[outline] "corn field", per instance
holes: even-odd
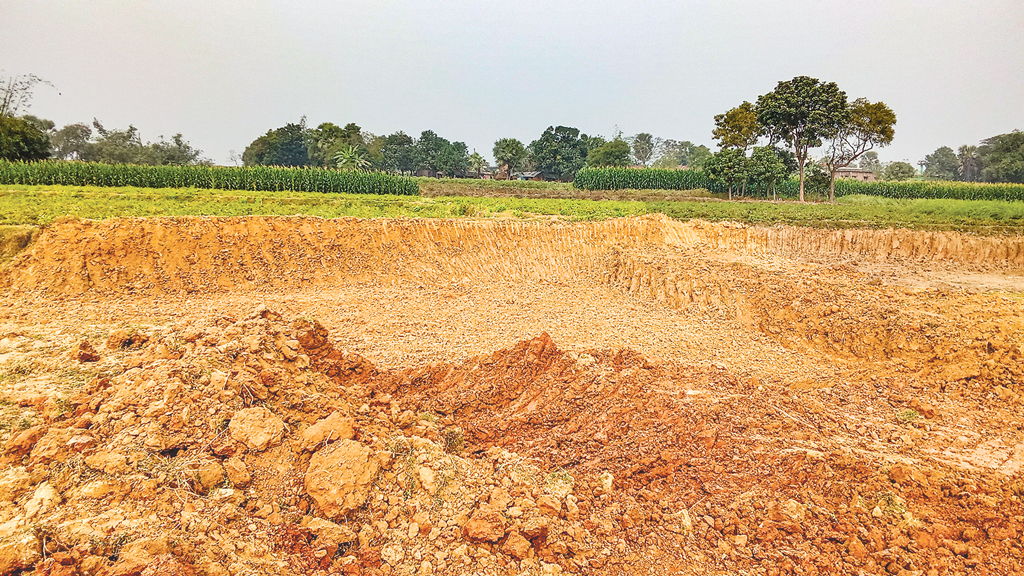
[[[1024,201],[1024,184],[1000,183],[974,183],[950,181],[882,181],[868,182],[837,178],[835,185],[836,196],[855,195],[876,196],[895,199],[939,199]],[[701,171],[621,168],[586,168],[578,172],[573,184],[576,188],[588,190],[653,189],[683,190],[704,188],[714,193],[723,193],[728,190],[724,183],[712,179]],[[792,198],[798,196],[799,181],[794,178],[777,183],[777,196]],[[763,188],[758,182],[748,182],[747,190],[752,192]]]
[[[419,184],[412,179],[384,173],[334,170],[317,168],[290,168],[261,166],[243,167],[114,165],[95,163],[51,161],[29,163],[0,161],[0,184],[162,188],[187,188],[262,191],[286,191],[364,194],[419,195]]]
[[[584,168],[578,172],[573,182],[574,188],[586,190],[615,190],[630,189],[637,190],[652,189],[675,190],[706,189],[714,193],[727,191],[727,186],[708,177],[704,172],[694,170],[645,169],[623,168]]]

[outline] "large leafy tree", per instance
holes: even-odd
[[[824,139],[834,137],[847,122],[848,112],[846,95],[836,84],[805,76],[798,76],[789,81],[780,81],[773,91],[759,97],[756,104],[757,120],[770,140],[786,142],[793,152],[798,165],[800,202],[804,202],[804,172],[809,156],[809,149],[821,146]]]
[[[588,153],[586,164],[591,167],[613,166],[618,167],[628,166],[630,159],[630,145],[622,139],[617,138],[599,146]]]
[[[411,173],[415,171],[420,162],[415,139],[400,131],[383,138],[381,149],[382,162],[386,170],[397,171],[401,173]]]
[[[450,143],[442,149],[436,157],[436,164],[438,172],[449,177],[457,177],[465,174],[469,167],[469,157],[468,148],[465,143],[456,141]]]
[[[101,122],[94,118],[93,125],[96,135],[92,144],[87,151],[87,155],[83,160],[113,164],[145,164],[144,146],[137,130],[132,124],[122,130],[105,128]]]
[[[487,166],[487,163],[483,156],[474,149],[473,153],[469,155],[467,161],[469,169],[476,174],[477,178],[481,178],[483,169]]]
[[[1024,183],[1024,132],[1016,131],[1000,135],[984,140],[979,148],[979,154],[983,165],[982,176],[984,180],[992,182],[1005,182]]]
[[[51,149],[49,136],[31,123],[21,118],[0,117],[0,159],[15,161],[34,161],[46,159],[50,156]]]
[[[924,161],[925,165],[924,175],[929,178],[940,180],[956,180],[960,178],[959,167],[959,160],[957,156],[951,148],[947,146],[943,146],[926,156]]]
[[[896,123],[896,114],[883,102],[872,103],[865,99],[859,98],[848,105],[847,120],[829,140],[823,160],[823,164],[829,175],[829,201],[835,202],[835,180],[838,170],[851,165],[864,154],[876,147],[883,147],[891,143],[894,137],[894,127]]]
[[[715,127],[712,133],[713,139],[718,140],[722,148],[736,148],[745,152],[750,147],[756,144],[762,132],[762,128],[758,122],[757,111],[752,103],[744,101],[741,105],[714,117]]]
[[[440,171],[438,158],[446,148],[450,146],[451,142],[446,139],[441,137],[431,130],[427,130],[422,132],[416,144],[418,150],[419,168],[425,169],[435,172]]]
[[[492,150],[492,154],[499,168],[503,165],[506,167],[507,174],[507,178],[511,179],[513,174],[522,164],[526,156],[526,150],[522,143],[517,139],[511,138],[503,138],[496,141]]]
[[[546,178],[570,181],[574,178],[576,173],[584,166],[589,150],[601,144],[598,140],[581,133],[577,128],[561,126],[549,126],[538,140],[533,141],[529,146],[530,151],[535,159],[536,167]]]
[[[883,179],[891,181],[900,181],[907,180],[915,176],[917,172],[913,166],[906,162],[898,161],[900,162],[890,162],[885,168],[883,175]]]
[[[304,116],[298,124],[290,123],[280,128],[270,131],[253,141],[245,150],[242,155],[244,165],[306,166],[310,164],[309,151],[307,145],[307,132]]]
[[[92,130],[89,126],[83,123],[77,123],[65,126],[54,133],[51,138],[54,157],[63,160],[82,160],[88,157],[91,144]]]

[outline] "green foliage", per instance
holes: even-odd
[[[259,137],[247,146],[242,155],[242,159],[245,166],[288,166],[293,167],[310,165],[309,152],[306,141],[307,133],[304,117],[298,124],[289,123],[280,128],[268,131],[265,135]]]
[[[693,170],[683,170],[620,168],[584,168],[577,173],[573,183],[574,187],[584,190],[619,190],[626,189],[647,190],[651,189],[684,190],[704,188],[714,192],[725,192],[727,187],[721,182],[711,179],[705,172]]]
[[[599,146],[588,153],[586,165],[589,167],[623,167],[628,165],[630,160],[630,145],[621,139],[615,139]]]
[[[496,141],[493,148],[492,153],[497,163],[499,168],[503,165],[507,166],[508,176],[510,179],[512,173],[516,172],[522,163],[526,155],[526,150],[522,143],[518,140],[513,138],[504,138]]]
[[[368,167],[370,163],[366,158],[365,152],[357,146],[349,144],[345,144],[333,155],[333,164],[343,170],[362,170]]]
[[[825,82],[805,76],[798,76],[789,81],[780,81],[775,90],[759,97],[756,106],[757,118],[763,132],[773,142],[782,140],[788,143],[796,158],[800,173],[799,200],[804,201],[803,173],[809,149],[821,146],[823,139],[834,137],[848,121],[849,116],[846,95],[835,83]]]
[[[883,179],[887,181],[904,181],[914,177],[917,173],[913,166],[906,162],[890,162],[885,168],[883,174]]]
[[[0,160],[23,161],[43,160],[50,156],[50,140],[48,135],[40,130],[30,122],[22,118],[0,117]]]
[[[906,424],[914,421],[920,418],[920,414],[916,411],[911,409],[907,409],[897,413],[896,416],[896,421],[901,424]]]
[[[0,161],[0,184],[100,186],[155,188],[191,188],[263,191],[298,191],[340,193],[418,195],[418,184],[410,179],[383,173],[369,173],[311,168],[287,168],[260,166],[244,167],[114,165],[77,162],[45,162],[29,163]]]
[[[729,199],[732,198],[733,188],[747,179],[747,159],[743,151],[738,148],[724,148],[705,161],[704,172],[713,180],[721,182],[728,187]]]
[[[836,196],[861,195],[897,199],[942,199],[1024,201],[1024,185],[1007,183],[1001,184],[936,181],[885,181],[867,182],[848,179],[838,179],[835,183]],[[712,179],[707,172],[691,170],[636,169],[628,168],[586,168],[579,172],[573,184],[577,188],[585,190],[620,190],[627,189],[648,190],[652,189],[681,190],[704,188],[714,193],[727,193],[728,185],[725,181]],[[799,182],[793,178],[777,182],[778,194],[783,197],[793,198],[799,195]],[[815,168],[809,172],[812,178],[823,178],[816,185],[818,189],[828,189],[828,175]],[[752,177],[749,185],[761,188],[765,185],[764,180],[753,178],[757,171],[756,167],[750,171]],[[895,164],[904,164],[904,169],[916,174],[912,166],[905,163],[890,163],[890,168]]]
[[[1024,183],[1024,132],[1014,131],[1014,132],[997,136],[984,140],[978,151],[983,165],[982,174],[983,179],[989,182],[1001,182]]]
[[[925,166],[924,177],[940,180],[958,180],[960,176],[959,169],[959,160],[953,150],[947,146],[943,146],[934,151],[933,153],[925,156]]]
[[[718,140],[722,148],[737,148],[744,151],[755,144],[760,136],[761,130],[754,105],[745,100],[741,105],[726,112],[726,113],[714,116],[715,128],[712,133],[713,139]]]
[[[655,151],[656,145],[655,141],[652,135],[648,133],[638,133],[630,139],[630,146],[632,159],[638,164],[646,167],[650,161]]]
[[[593,147],[599,146],[601,142],[592,139],[575,128],[560,126],[555,127],[549,126],[539,139],[529,144],[529,149],[535,160],[537,170],[541,171],[546,178],[567,181],[571,181],[585,164],[588,152]]]

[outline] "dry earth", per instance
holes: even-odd
[[[596,223],[255,218],[196,218],[67,222],[51,226],[4,270],[0,333],[0,574],[666,574],[1016,574],[1024,571],[1024,437],[1021,404],[1024,393],[1024,239],[921,232],[747,227],[646,217]]]

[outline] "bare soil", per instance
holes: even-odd
[[[954,233],[747,227],[647,217],[581,224],[291,218],[195,218],[66,222],[49,227],[3,271],[0,332],[0,573],[79,574],[945,574],[1012,574],[1024,572],[1024,416],[1024,241],[1019,238],[977,238]]]

